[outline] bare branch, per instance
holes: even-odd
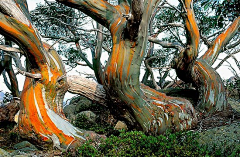
[[[87,32],[94,32],[92,31],[100,32],[105,35],[110,36],[110,34],[108,33],[106,33],[98,29],[92,28],[94,29],[86,29],[79,27],[78,27],[73,24],[66,23],[59,19],[54,17],[49,17],[47,18],[43,18],[40,20],[47,20],[52,19],[56,20],[62,24],[66,26],[69,26],[75,28],[75,30],[81,30]]]
[[[208,38],[201,34],[200,33],[200,38],[201,38],[205,45],[207,45],[208,48],[212,46],[214,44],[208,40]]]
[[[185,28],[183,24],[177,23],[167,23],[169,24],[158,25],[158,28],[167,27],[178,27]]]
[[[224,62],[235,54],[239,53],[240,51],[240,50],[238,50],[228,55],[223,59],[222,60],[214,69],[217,70]]]
[[[40,73],[34,74],[24,71],[23,71],[18,68],[17,67],[18,72],[23,75],[27,77],[37,79],[41,79],[42,77]]]
[[[192,62],[197,58],[198,52],[199,43],[200,39],[200,35],[197,23],[195,17],[193,7],[192,0],[184,0],[184,3],[183,0],[180,0],[185,11],[185,16],[183,16],[183,18],[185,22],[185,26],[187,42],[187,48],[185,53],[182,57],[186,58],[188,62]]]
[[[232,57],[234,60],[239,70],[240,70],[240,61],[238,61],[234,55]]]
[[[75,42],[76,39],[74,38],[75,39],[61,37],[54,36],[50,36],[40,35],[44,38],[53,39],[59,40],[60,39],[63,41],[68,42],[66,43]]]
[[[99,32],[97,34],[97,45],[95,49],[95,52],[93,60],[93,66],[95,75],[99,83],[102,84],[104,83],[104,77],[101,63],[100,58],[101,60],[102,50],[103,38],[103,34]],[[98,29],[103,30],[103,26],[99,24],[97,24]]]
[[[24,54],[23,51],[20,50],[20,49],[12,47],[9,47],[5,45],[0,45],[0,49],[6,51],[11,52],[15,52],[19,53]]]
[[[56,44],[61,40],[63,39],[61,38],[59,39],[52,44],[48,49],[47,51],[48,51]]]
[[[149,58],[144,61],[146,67],[150,73],[153,83],[153,85],[154,85],[156,90],[160,90],[161,89],[157,84],[154,77],[154,74],[151,67],[149,65],[149,61],[153,60],[154,59],[159,58],[157,56],[153,56]]]
[[[77,49],[80,56],[86,63],[92,70],[93,68],[93,66],[89,61],[83,54],[79,43],[79,40],[76,40],[75,43]],[[77,36],[76,32],[70,27],[68,25],[68,28],[72,33],[74,36]]]
[[[81,63],[79,62],[75,62],[79,65],[83,66],[87,66],[89,65]]]
[[[170,7],[174,9],[178,12],[181,13],[181,11],[174,6],[169,3],[166,1],[165,3],[169,5]]]
[[[4,70],[2,73],[4,81],[5,84],[10,91],[11,91],[11,84],[9,83],[6,75],[6,71]]]
[[[99,84],[95,82],[80,76],[69,76],[68,75],[67,80],[69,87],[68,91],[72,93],[79,94],[80,94],[86,97],[103,105],[106,105],[106,93],[102,85]]]
[[[186,49],[177,42],[171,43],[172,42],[161,41],[156,38],[149,36],[148,39],[149,41],[160,45],[165,48],[173,48],[177,49],[181,52],[182,52]]]
[[[231,44],[226,46],[226,48],[227,50],[235,47],[239,45],[240,45],[240,39],[235,42]]]
[[[6,52],[5,50],[5,55],[7,55],[13,58],[14,62],[16,63],[16,67],[17,67],[23,71],[26,71],[25,68],[24,69],[21,63],[20,57],[14,52]]]

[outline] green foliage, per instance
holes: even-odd
[[[208,145],[200,146],[198,142],[198,134],[193,131],[172,133],[168,132],[164,135],[154,136],[149,136],[140,131],[136,131],[126,132],[122,131],[119,136],[114,136],[112,135],[108,138],[102,141],[103,142],[99,145],[91,141],[88,142],[77,149],[77,154],[80,156],[223,156],[227,155],[228,156],[235,156],[239,155],[240,148],[238,147],[231,152],[224,150],[224,153],[221,149],[215,148],[208,151]]]
[[[133,132],[128,132],[126,133],[122,132],[118,137],[114,136],[112,136],[106,140],[103,144],[100,145],[100,149],[99,149],[104,155],[111,156],[115,154],[118,156],[126,155],[127,156],[194,156],[200,154],[201,154],[205,155],[203,150],[198,147],[198,144],[196,140],[194,140],[195,136],[195,134],[191,132],[179,133],[170,134],[172,133],[166,133],[166,135],[160,135],[156,137],[152,136],[148,136],[146,135],[142,132],[136,131],[131,131]]]
[[[105,122],[98,123],[87,120],[89,119],[84,115],[78,115],[74,123],[75,126],[85,130],[90,130],[100,134],[108,133],[108,132],[113,130],[113,127]]]
[[[63,61],[65,62],[64,63],[67,65],[72,66],[70,67],[74,68],[78,65],[77,62],[83,61],[78,51],[75,49],[71,47],[68,47],[63,45],[59,45],[59,50],[57,51],[58,53],[59,54],[65,57],[66,58],[68,59]],[[83,53],[84,56],[87,57],[86,53]]]
[[[7,92],[3,94],[5,95],[4,96],[2,102],[0,102],[0,105],[6,104],[6,103],[10,102],[13,98],[12,94]]]
[[[219,28],[223,28],[224,24],[227,20],[232,21],[238,16],[240,12],[239,5],[240,4],[238,0],[211,0],[213,1],[205,0],[200,0],[194,5],[197,17],[200,19],[201,28],[205,28],[209,33],[209,30],[216,28],[215,27]],[[206,33],[205,30],[202,30],[202,32]]]
[[[226,88],[228,92],[228,95],[233,97],[237,97],[240,98],[240,79],[234,78],[232,79],[224,80],[224,83]]]
[[[92,141],[88,141],[88,142],[77,149],[77,152],[78,156],[91,157],[99,155],[99,154],[96,148],[93,146],[91,144]]]

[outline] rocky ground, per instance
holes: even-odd
[[[235,99],[229,99],[228,101],[231,107],[229,107],[227,111],[216,114],[210,117],[202,117],[201,121],[199,121],[198,127],[193,130],[199,132],[199,143],[204,145],[205,144],[214,144],[211,149],[217,148],[226,149],[235,149],[232,147],[240,147],[240,101]],[[57,150],[45,151],[40,150],[35,146],[27,141],[21,139],[14,128],[14,124],[3,124],[0,127],[0,157],[10,156],[19,157],[28,157],[26,156],[41,157],[66,156],[68,153]],[[76,115],[83,115],[87,117],[89,121],[95,122],[98,119],[106,121],[111,124],[115,124],[115,128],[122,128],[127,127],[119,121],[115,121],[111,116],[99,116],[100,112],[96,110],[92,112],[88,110],[92,103],[91,101],[80,98],[76,98],[65,110],[65,112],[72,121],[76,120]],[[78,105],[81,104],[81,106]],[[121,124],[121,126],[118,125]]]

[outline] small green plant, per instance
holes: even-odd
[[[94,157],[99,155],[97,149],[92,145],[91,144],[92,141],[91,140],[87,142],[83,145],[77,149],[77,152],[79,156],[90,157]]]
[[[112,135],[105,140],[104,139],[100,145],[96,146],[96,143],[90,141],[83,145],[76,150],[78,150],[77,154],[80,156],[154,156],[180,156],[178,157],[185,156],[238,156],[240,153],[240,147],[236,148],[231,152],[227,151],[223,153],[218,147],[211,151],[210,152],[207,145],[200,146],[198,142],[198,133],[190,131],[186,132],[180,132],[174,133],[168,132],[164,135],[154,136],[149,136],[140,131],[135,131],[125,132],[123,131],[117,136]]]

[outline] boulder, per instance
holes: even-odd
[[[72,98],[72,99],[69,104],[70,105],[65,106],[63,110],[67,118],[73,121],[75,121],[76,117],[77,114],[83,111],[89,110],[94,103],[92,103],[92,101],[82,96],[80,96],[76,97]]]
[[[10,157],[11,156],[10,153],[9,153],[6,151],[0,148],[0,157]]]
[[[75,115],[75,110],[76,106],[72,104],[69,105],[65,107],[64,106],[63,112],[64,110],[64,113],[68,119],[74,119]]]
[[[96,114],[91,111],[83,111],[79,113],[78,112],[77,116],[85,116],[86,117],[88,121],[93,122],[97,121],[96,120],[96,116],[97,118]]]
[[[114,128],[116,130],[124,130],[122,129],[127,130],[128,129],[126,124],[122,121],[118,121]]]
[[[18,151],[25,152],[35,151],[38,150],[34,145],[27,141],[22,141],[24,142],[21,142],[17,144],[14,145],[13,148]]]

